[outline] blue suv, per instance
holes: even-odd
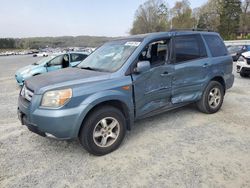
[[[199,110],[208,114],[216,113],[221,107],[226,90],[232,87],[234,80],[232,72],[232,58],[229,54],[219,34],[214,32],[182,31],[173,31],[132,36],[108,42],[101,46],[75,68],[68,68],[27,79],[21,91],[18,102],[18,114],[22,124],[27,126],[29,130],[43,136],[65,139],[78,138],[86,150],[95,155],[104,155],[117,149],[121,143],[126,133],[137,120],[192,103],[196,103]]]

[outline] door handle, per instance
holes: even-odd
[[[167,76],[169,74],[166,70],[166,72],[164,72],[160,75],[163,76]]]
[[[201,67],[206,68],[210,65],[208,63],[204,63],[206,64],[202,64],[204,65]]]

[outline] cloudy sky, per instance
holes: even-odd
[[[5,37],[25,37],[48,36],[67,36],[71,35],[75,36],[80,35],[111,36],[121,36],[128,35],[128,32],[132,24],[135,12],[139,5],[143,3],[145,0],[87,0],[7,0],[0,0],[0,38]],[[207,0],[190,0],[191,6],[193,8],[197,7],[205,3]],[[174,0],[167,0],[168,5],[172,7],[176,1]]]

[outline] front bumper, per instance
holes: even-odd
[[[237,66],[237,72],[239,73],[250,74],[250,67],[243,67]],[[239,70],[239,71],[238,72],[238,70]]]
[[[77,137],[80,127],[82,123],[82,111],[85,107],[85,105],[81,105],[77,107],[68,109],[48,109],[38,108],[34,109],[29,105],[32,104],[20,96],[18,102],[18,114],[20,120],[22,124],[27,126],[29,130],[41,136],[45,136],[50,135],[59,139],[72,139]]]
[[[250,74],[250,64],[244,63],[246,62],[238,61],[236,65],[236,66],[237,73],[241,73],[239,72],[244,73]]]
[[[44,137],[46,136],[45,132],[40,131],[38,127],[29,122],[25,114],[23,114],[18,108],[18,117],[21,122],[22,125],[26,125],[27,127],[30,131],[35,133],[39,135]]]

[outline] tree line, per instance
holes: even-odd
[[[205,4],[198,8],[192,9],[188,0],[182,0],[176,2],[173,8],[169,8],[167,2],[163,0],[149,0],[144,3],[140,5],[136,12],[132,27],[129,34],[139,34],[153,32],[166,31],[170,29],[187,29],[196,28],[208,30],[212,30],[220,33],[224,39],[234,39],[239,38],[250,39],[250,0],[246,0],[242,1],[238,0],[208,0]]]
[[[165,0],[147,0],[146,2],[139,6],[135,14],[133,24],[129,34],[140,34],[153,32],[166,31],[173,29],[186,29],[195,28],[213,30],[220,33],[225,40],[238,38],[245,39],[250,39],[250,0],[208,0],[205,4],[198,8],[192,9],[188,0],[180,0],[175,3],[174,7],[170,8]],[[68,47],[72,46],[85,47],[96,47],[113,38],[107,37],[83,36],[71,37],[73,36],[65,36],[63,37],[46,37],[24,38],[20,39],[6,38],[0,39],[0,49],[11,49],[15,48],[20,49],[27,49],[29,48],[34,49],[50,47]]]
[[[107,37],[87,36],[75,36],[77,37],[69,36],[64,36],[62,37],[43,37],[23,38],[0,38],[0,49],[36,49],[50,47],[54,48],[61,47],[95,47],[99,46],[107,41],[111,40],[113,38]]]

